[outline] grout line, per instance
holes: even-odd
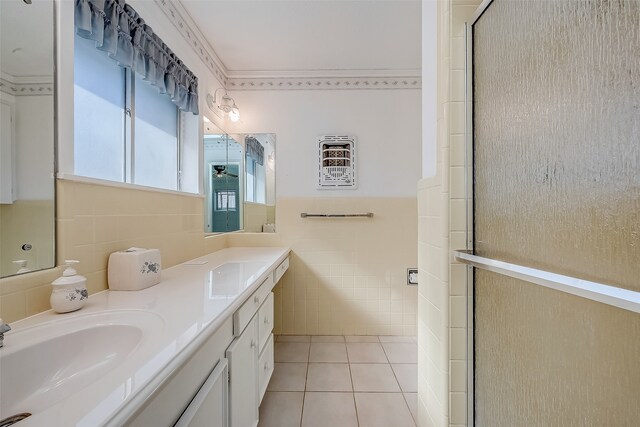
[[[303,392],[303,397],[301,410],[300,417],[300,424],[299,422],[300,427],[302,427],[303,418],[305,402],[306,400],[306,392]],[[306,385],[305,383],[305,387],[306,389]]]
[[[408,403],[406,393],[402,392],[403,397],[403,401],[404,400],[408,410],[409,410],[409,414],[410,414],[414,422],[414,425],[418,426],[417,425],[418,422],[411,410]],[[416,398],[417,400],[417,395]]]
[[[347,354],[347,361],[349,372],[351,382],[352,392],[353,403],[356,416],[356,421],[358,425],[360,427],[360,423],[358,414],[358,410],[355,398],[355,388],[353,382],[353,378],[351,370],[351,363],[349,357],[348,349],[346,343],[346,338],[344,338],[345,340],[345,350]]]
[[[357,406],[355,398],[355,392],[353,392],[352,395],[353,402],[356,416],[356,420],[359,427],[360,426],[360,422],[359,419]]]
[[[384,347],[383,343],[380,343],[380,345],[382,348],[388,363],[391,364],[390,360],[388,356]],[[395,373],[394,374],[395,376]]]
[[[399,388],[401,393],[405,393],[404,392],[401,385],[399,381],[396,373],[394,369],[393,370],[393,366],[390,362],[389,365],[396,381],[398,385],[398,389]]]
[[[300,427],[302,427],[303,418],[304,412],[304,408],[306,399],[307,389],[307,383],[308,379],[310,354],[311,344],[311,336],[309,339],[309,349],[307,357],[307,368],[305,374],[305,381],[303,393],[303,398],[301,411],[300,420]]]

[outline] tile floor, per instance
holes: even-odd
[[[417,399],[417,345],[414,337],[379,336],[277,336],[275,344],[275,369],[260,408],[260,427],[415,427]]]

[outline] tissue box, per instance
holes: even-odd
[[[139,290],[147,288],[160,282],[161,278],[161,259],[159,249],[129,248],[129,249],[112,253],[109,258],[108,267],[108,285],[110,290]]]

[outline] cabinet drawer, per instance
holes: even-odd
[[[260,404],[265,393],[270,379],[274,369],[274,352],[273,335],[269,335],[267,342],[260,356],[258,365],[259,373],[259,401]]]
[[[273,287],[272,277],[270,276],[264,280],[260,286],[234,314],[233,319],[233,328],[234,336],[239,336],[270,293]]]
[[[282,277],[289,267],[289,258],[288,256],[285,260],[280,263],[278,267],[274,270],[273,277],[273,283],[276,284],[281,278]]]
[[[259,348],[263,349],[269,338],[273,329],[274,319],[274,296],[273,292],[271,292],[261,307],[260,307],[258,316],[259,322]]]

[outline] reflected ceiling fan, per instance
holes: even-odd
[[[224,165],[213,165],[213,169],[215,170],[215,176],[216,178],[220,178],[226,176],[236,178],[239,176],[237,175],[227,171],[227,167]]]

